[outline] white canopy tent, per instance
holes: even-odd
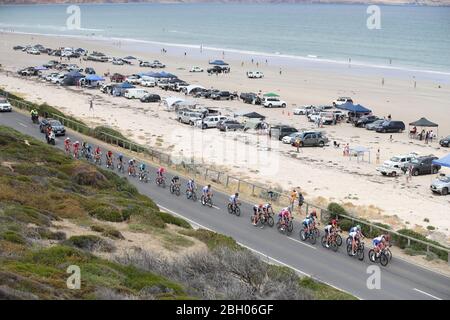
[[[164,103],[166,107],[168,110],[172,110],[174,105],[174,104],[182,102],[186,101],[185,100],[185,99],[177,97],[168,97],[164,99]]]
[[[186,93],[189,94],[190,94],[191,91],[195,89],[206,89],[203,86],[199,85],[190,85],[186,87]]]

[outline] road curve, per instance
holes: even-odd
[[[311,276],[337,288],[350,293],[361,299],[401,299],[424,300],[428,299],[439,300],[450,300],[450,278],[443,275],[394,257],[391,263],[386,267],[381,267],[381,280],[379,289],[369,289],[367,283],[369,275],[367,268],[372,265],[368,260],[366,251],[365,261],[361,262],[347,255],[343,245],[336,254],[322,247],[319,242],[314,246],[300,241],[298,233],[300,229],[299,221],[295,221],[294,231],[290,237],[280,234],[275,227],[256,228],[249,222],[253,206],[249,203],[243,202],[241,207],[242,213],[240,217],[227,213],[226,206],[229,195],[214,191],[214,208],[203,207],[199,201],[195,202],[186,199],[184,193],[186,182],[182,179],[181,196],[177,196],[170,194],[168,187],[164,189],[154,183],[156,168],[150,167],[150,180],[148,184],[141,183],[138,179],[129,178],[130,182],[142,193],[150,197],[159,205],[161,209],[175,215],[181,216],[193,224],[230,236],[242,245],[273,261],[290,267],[302,274]],[[12,111],[12,113],[0,113],[0,125],[9,126],[23,133],[45,142],[44,136],[40,133],[37,125],[32,124],[30,118],[24,114]],[[68,129],[67,133],[73,141],[78,140],[94,141]],[[63,137],[58,137],[56,147],[63,149]],[[99,145],[103,150],[107,149],[107,144],[95,141],[95,145]],[[166,181],[170,181],[171,176],[169,174]]]

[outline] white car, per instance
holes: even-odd
[[[283,137],[282,139],[282,143],[287,144],[292,144],[295,140],[297,137],[302,135],[302,132],[295,132]]]
[[[57,74],[57,75],[53,77],[52,76],[50,81],[54,84],[61,84],[63,81],[65,77],[65,74]]]
[[[124,61],[121,59],[119,59],[113,58],[112,63],[114,65],[124,65]]]
[[[5,97],[0,97],[0,112],[10,112],[12,111],[12,107],[11,105]]]
[[[51,81],[53,77],[55,77],[60,73],[51,73],[47,75],[46,74],[45,79],[47,81]]]
[[[208,116],[203,119],[203,121],[201,120],[197,120],[195,124],[196,126],[201,128],[203,129],[212,128],[216,128],[218,122],[223,121],[228,119],[228,117],[224,116],[216,115],[214,116]]]
[[[40,55],[40,51],[34,48],[30,48],[25,51],[29,54],[36,55]]]
[[[263,78],[264,76],[264,74],[262,72],[258,71],[248,71],[247,73],[247,77],[250,78]]]
[[[390,176],[394,177],[400,175],[402,172],[402,167],[410,163],[413,159],[417,157],[417,153],[412,153],[407,155],[395,156],[393,157],[389,160],[384,161],[383,165],[379,167],[376,168],[376,170],[385,176]]]
[[[311,112],[315,110],[315,107],[312,105],[308,105],[310,106],[303,106],[299,108],[295,108],[293,111],[293,114],[296,115],[306,115]]]
[[[276,97],[265,97],[262,101],[262,105],[267,108],[278,107],[285,108],[287,105],[288,104],[284,101]]]
[[[189,72],[204,72],[204,69],[198,66],[193,66],[190,70]]]
[[[151,68],[165,68],[166,66],[164,64],[157,60],[154,60],[150,65]]]
[[[133,76],[130,76],[126,77],[125,81],[132,84],[139,84],[141,80],[140,81],[140,77],[132,75]]]
[[[352,98],[348,97],[340,97],[332,102],[334,106],[338,105],[342,105],[346,103],[353,103],[353,102]]]
[[[145,87],[154,87],[156,86],[156,82],[152,80],[148,80],[144,79],[140,81],[140,85],[144,86]]]

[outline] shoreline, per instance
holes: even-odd
[[[210,54],[210,60],[217,59],[223,59],[238,62],[256,58],[261,60],[260,66],[265,65],[265,60],[270,61],[271,66],[286,67],[306,68],[310,70],[325,70],[333,72],[343,72],[358,75],[366,74],[375,75],[382,77],[392,77],[400,79],[410,79],[430,81],[439,84],[450,84],[450,71],[443,71],[420,69],[420,67],[398,66],[374,64],[369,62],[361,62],[352,58],[351,62],[322,58],[319,56],[315,57],[311,54],[304,56],[288,54],[263,52],[248,50],[228,48],[222,48],[211,46],[204,46],[200,44],[193,44],[171,43],[151,40],[115,37],[107,37],[100,35],[74,35],[16,31],[11,31],[0,28],[0,33],[24,35],[73,39],[84,41],[99,41],[112,46],[117,47],[123,50],[127,49],[145,52],[160,53],[162,47],[175,48],[167,55],[181,55],[185,52],[189,53],[190,58],[204,59],[206,54]]]

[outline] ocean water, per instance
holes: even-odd
[[[245,53],[321,60],[338,64],[348,63],[350,58],[352,64],[411,70],[450,75],[450,7],[388,6],[380,6],[380,29],[367,29],[367,5],[305,4],[114,4],[96,5],[80,5],[80,29],[70,30],[66,27],[68,5],[0,6],[0,29],[8,31],[78,36],[131,39],[207,48],[219,51],[226,50],[236,53]]]

